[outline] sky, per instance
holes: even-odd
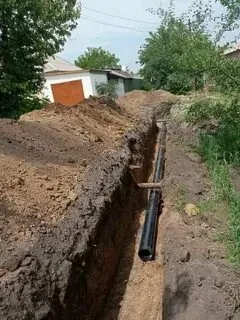
[[[138,58],[138,51],[148,36],[148,32],[156,29],[159,18],[146,10],[152,8],[156,9],[162,6],[167,8],[169,4],[169,0],[155,0],[123,0],[119,1],[109,0],[82,0],[82,13],[77,28],[73,31],[71,36],[66,43],[64,49],[59,55],[71,62],[72,62],[85,51],[87,47],[102,47],[117,55],[120,59],[121,64],[128,67],[133,71],[137,71],[140,67],[137,62]],[[193,0],[176,0],[176,12],[181,13],[187,11]],[[111,15],[115,15],[126,18],[143,21],[148,23],[129,21],[108,16],[89,10],[90,9],[103,12]],[[89,20],[101,21],[106,24],[114,24],[120,26],[132,28],[137,30],[128,30],[121,28],[117,28],[113,26],[103,25]],[[217,13],[223,9],[216,7]],[[231,39],[231,34],[226,37]]]

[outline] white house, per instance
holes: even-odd
[[[114,80],[116,84],[116,92],[117,96],[123,96],[131,87],[131,90],[136,89],[133,84],[134,82],[134,77],[127,72],[117,69],[95,70],[84,70],[69,62],[57,56],[48,59],[48,61],[45,66],[44,75],[46,82],[43,90],[41,94],[42,96],[47,98],[52,102],[57,102],[67,106],[71,106],[78,103],[91,96],[97,96],[98,94],[95,86],[99,83],[103,83],[107,84],[109,81]]]
[[[70,106],[82,101],[87,98],[91,95],[97,95],[96,87],[96,83],[108,83],[107,71],[95,70],[84,70],[80,68],[57,56],[49,58],[45,67],[44,74],[46,82],[43,90],[42,95],[47,98],[52,102],[56,102],[60,103],[64,105]]]

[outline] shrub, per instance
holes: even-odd
[[[98,83],[96,83],[96,89],[98,94],[101,95],[107,96],[113,98],[115,98],[117,96],[116,91],[116,82],[113,80],[111,80],[107,83],[102,83],[104,82]]]

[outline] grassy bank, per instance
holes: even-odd
[[[188,121],[197,123],[201,126],[199,141],[199,150],[202,156],[207,163],[217,199],[226,203],[229,215],[228,219],[230,232],[229,232],[230,254],[231,260],[235,263],[240,263],[240,195],[233,183],[231,177],[231,168],[240,168],[240,104],[236,99],[232,99],[216,103],[209,101],[201,101],[194,104],[190,107],[188,114]]]

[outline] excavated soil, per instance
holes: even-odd
[[[130,165],[139,165],[143,168],[138,173],[139,180],[147,179],[153,152],[156,133],[156,127],[153,117],[146,116],[138,109],[137,116],[110,100],[93,98],[71,108],[53,105],[41,110],[25,115],[18,121],[0,120],[0,131],[1,171],[0,176],[1,194],[0,293],[0,318],[5,320],[52,319],[95,319],[100,311],[115,275],[124,241],[131,222],[130,217],[143,207],[146,197],[144,192],[138,191],[129,170]]]
[[[133,117],[110,100],[102,99],[91,99],[75,107],[67,108],[56,105],[51,105],[40,111],[35,111],[21,117],[20,121],[0,120],[0,188],[1,212],[0,216],[1,236],[1,253],[9,247],[15,248],[21,242],[31,243],[39,233],[44,233],[48,229],[54,228],[58,221],[64,218],[68,208],[78,197],[74,189],[76,185],[81,185],[88,167],[97,160],[102,152],[109,148],[115,148],[126,131],[133,127],[135,123]]]
[[[226,244],[217,238],[228,230],[228,218],[224,205],[216,210],[207,210],[196,216],[188,217],[184,211],[186,203],[198,205],[212,197],[212,187],[206,166],[194,152],[197,136],[197,129],[176,121],[182,118],[180,103],[184,103],[184,97],[176,97],[162,90],[154,92],[134,91],[119,99],[117,104],[110,100],[93,98],[71,108],[51,105],[45,109],[25,115],[18,122],[0,119],[0,225],[1,231],[0,254],[0,320],[78,320],[216,320],[240,320],[240,273],[229,261]],[[170,109],[174,110],[174,116],[168,122],[167,148],[163,192],[163,206],[159,220],[155,261],[142,263],[137,255],[147,202],[147,191],[137,189],[135,181],[144,182],[151,180],[157,131],[153,116],[170,118]]]

